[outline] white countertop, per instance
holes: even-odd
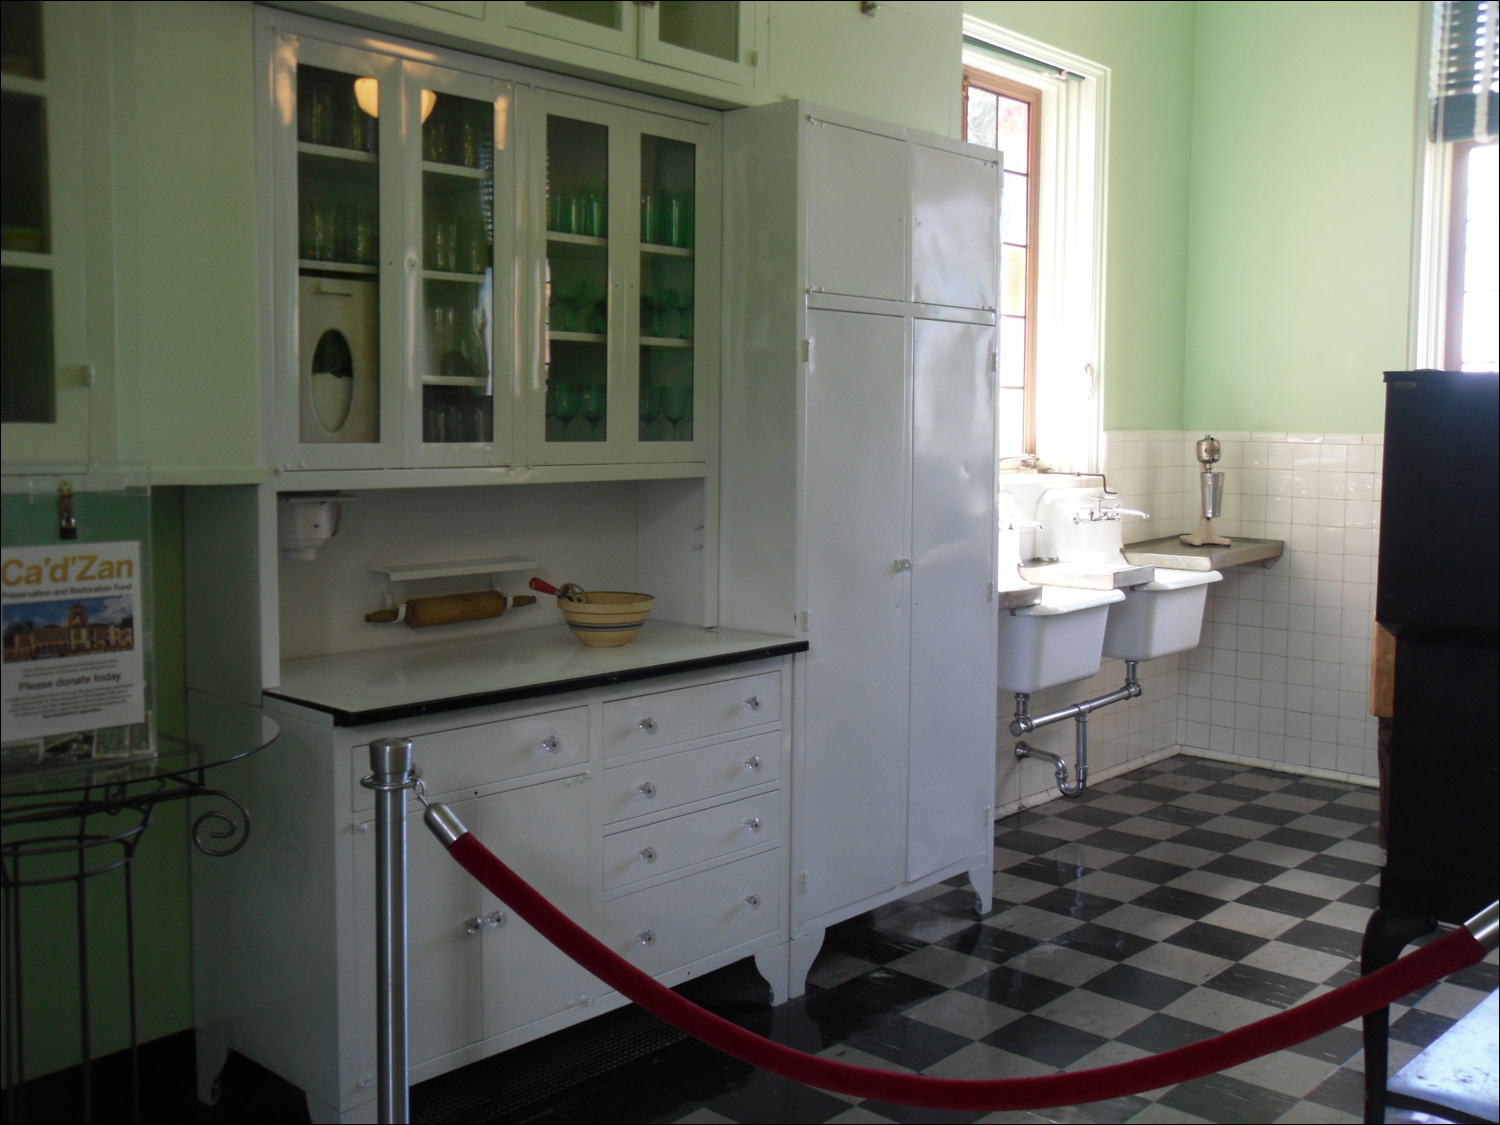
[[[618,648],[585,648],[564,626],[426,644],[284,661],[280,685],[265,694],[334,714],[336,725],[357,725],[407,716],[533,697],[806,650],[806,639],[648,621],[635,641]]]

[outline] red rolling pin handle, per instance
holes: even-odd
[[[558,596],[560,591],[555,587],[539,577],[533,577],[528,584],[529,588],[545,594]]]

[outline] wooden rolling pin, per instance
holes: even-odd
[[[521,595],[509,600],[499,591],[487,590],[475,592],[410,599],[400,607],[372,612],[365,615],[366,623],[391,623],[403,620],[412,629],[499,617],[509,605],[521,606],[535,603],[536,598],[529,595]]]

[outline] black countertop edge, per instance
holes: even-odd
[[[1384,382],[1446,382],[1455,383],[1463,380],[1482,381],[1494,381],[1497,377],[1496,371],[1485,371],[1469,372],[1440,369],[1415,369],[1400,371],[1383,371]]]
[[[336,727],[353,727],[371,725],[477,707],[544,697],[552,695],[777,657],[809,651],[809,641],[804,640],[778,643],[758,648],[639,668],[634,668],[512,688],[354,712],[347,711],[271,690],[265,691],[264,695],[332,715]]]

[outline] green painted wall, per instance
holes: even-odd
[[[1183,425],[1184,339],[1188,268],[1188,204],[1193,111],[1195,5],[1187,2],[1054,3],[1043,0],[965,0],[964,12],[1110,67],[1110,82],[1104,359],[1105,429],[1177,429]]]
[[[1382,370],[1405,366],[1413,175],[1413,111],[1418,58],[1420,4],[1413,2],[1369,4],[1281,3],[1205,3],[1198,5],[1184,423],[1189,429],[1374,432],[1383,426]]]

